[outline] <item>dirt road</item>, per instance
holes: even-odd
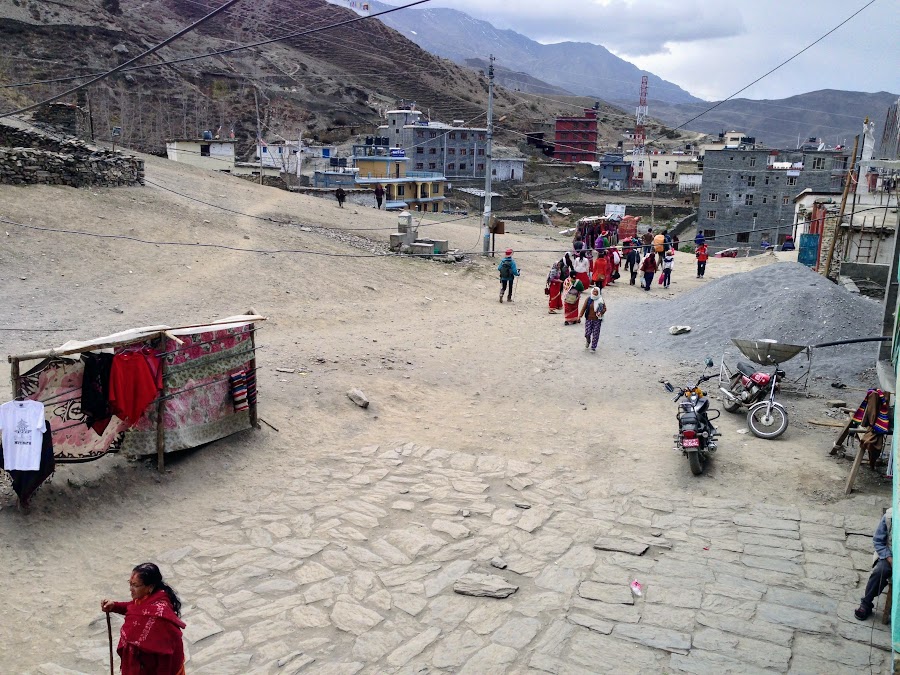
[[[675,408],[657,379],[681,380],[696,370],[706,354],[677,364],[629,348],[629,303],[647,300],[637,287],[612,288],[606,293],[610,311],[597,354],[585,353],[580,329],[548,314],[543,289],[548,266],[567,242],[546,227],[512,224],[513,233],[498,237],[498,248],[514,247],[522,272],[514,304],[497,303],[496,258],[453,265],[398,257],[377,257],[315,231],[324,225],[386,242],[397,216],[354,204],[340,211],[334,202],[295,195],[147,157],[147,180],[219,206],[262,218],[248,218],[152,187],[107,190],[0,186],[0,215],[22,224],[123,237],[104,238],[3,226],[0,253],[0,326],[26,330],[0,332],[3,354],[17,353],[141,325],[195,323],[254,309],[270,318],[259,335],[260,415],[272,425],[175,457],[162,477],[146,464],[112,456],[89,465],[63,466],[35,499],[32,514],[22,517],[5,488],[0,515],[1,562],[13,602],[0,629],[0,641],[11,649],[0,660],[0,671],[17,672],[31,667],[97,614],[97,600],[122,588],[130,568],[149,552],[172,548],[231,505],[278,492],[296,459],[339,454],[345,448],[404,440],[475,454],[486,452],[594,472],[599,485],[636,485],[663,496],[733,497],[854,512],[889,500],[889,484],[863,473],[857,498],[842,500],[848,465],[828,457],[835,430],[804,424],[825,410],[821,398],[787,400],[793,423],[783,438],[769,443],[738,432],[746,426],[739,417],[725,418],[719,455],[706,476],[693,478],[684,459],[671,450]],[[676,276],[668,294],[654,290],[661,301],[718,277],[775,259],[711,260],[705,281]],[[449,238],[453,249],[478,249],[478,224],[476,219],[427,225],[428,236]],[[367,411],[358,408],[345,397],[350,387],[360,387],[373,402]],[[252,252],[203,247],[197,243],[223,245]],[[296,374],[276,373],[275,367],[297,368]],[[277,224],[265,219],[293,220],[297,226]],[[315,250],[316,255],[271,250]]]

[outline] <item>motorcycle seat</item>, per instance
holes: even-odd
[[[757,371],[756,367],[751,364],[744,362],[737,362],[737,368],[739,372],[748,377],[749,377],[756,373]]]

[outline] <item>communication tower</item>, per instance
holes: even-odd
[[[645,123],[648,112],[647,100],[648,84],[648,76],[643,76],[641,82],[639,104],[636,111],[634,134],[634,142],[632,152],[632,185],[638,187],[642,186],[644,181],[644,172],[647,167],[646,162],[646,150],[645,146],[646,140]]]

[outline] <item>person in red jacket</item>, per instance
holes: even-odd
[[[655,254],[652,250],[651,253],[647,254],[641,264],[640,269],[644,277],[644,282],[642,287],[645,291],[649,291],[652,287],[653,279],[658,267]]]
[[[106,599],[101,600],[101,609],[105,612],[125,615],[117,650],[121,660],[121,675],[185,675],[185,659],[181,630],[187,626],[180,618],[181,603],[173,589],[164,583],[158,566],[152,563],[143,563],[133,569],[130,580],[131,602],[116,602]]]
[[[706,264],[709,256],[708,253],[708,246],[704,243],[700,243],[697,248],[695,253],[697,261],[697,278],[703,278],[705,273]]]

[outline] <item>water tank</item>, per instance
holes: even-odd
[[[209,130],[204,130],[202,134],[202,139],[205,140],[213,140],[213,135],[211,131]]]
[[[366,137],[365,142],[366,145],[373,145],[375,141],[376,140],[372,137]]]

